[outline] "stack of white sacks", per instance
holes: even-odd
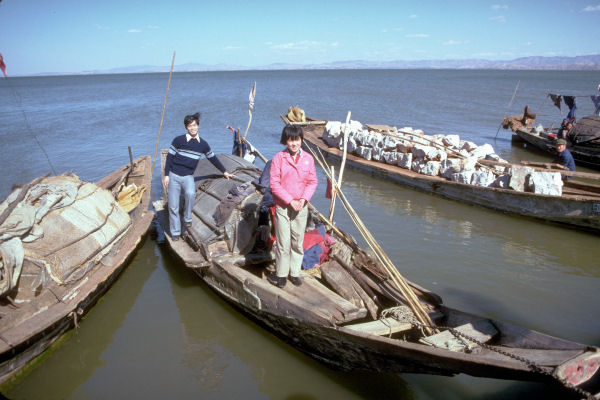
[[[532,168],[521,166],[507,167],[503,166],[485,167],[477,162],[482,159],[507,162],[494,153],[493,147],[489,143],[478,147],[474,142],[461,140],[458,135],[425,135],[422,131],[407,127],[400,129],[392,128],[385,134],[369,130],[357,121],[349,121],[347,151],[362,158],[394,165],[426,175],[443,177],[451,181],[479,186],[502,188],[558,196],[562,194],[563,183],[559,172],[535,172]],[[343,150],[343,134],[346,124],[336,121],[331,121],[326,124],[323,140],[330,146]]]

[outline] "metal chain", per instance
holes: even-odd
[[[582,389],[557,376],[554,372],[550,372],[541,367],[533,361],[520,356],[487,344],[478,340],[471,336],[457,330],[451,327],[438,325],[436,326],[429,326],[417,320],[411,310],[404,306],[400,306],[384,310],[380,318],[384,318],[390,316],[400,321],[404,321],[412,324],[422,330],[425,327],[437,329],[446,329],[465,345],[465,348],[470,351],[470,347],[463,339],[463,338],[491,351],[498,353],[523,363],[533,372],[539,373],[553,378],[569,389],[590,400],[595,400],[593,394]]]

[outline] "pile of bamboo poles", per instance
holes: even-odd
[[[340,178],[337,182],[319,149],[318,155],[309,145],[307,147],[332,183],[333,192],[339,197],[344,207],[365,240],[385,270],[392,281],[406,299],[416,318],[424,325],[424,329],[427,335],[438,333],[437,329],[431,327],[435,326],[433,322],[412,289],[404,278],[397,269],[362,221],[349,202],[340,188],[341,177],[343,172],[343,166],[346,154],[347,134],[347,130],[344,131],[344,152],[340,174]],[[349,119],[350,113],[347,114]]]
[[[413,136],[432,145],[437,148],[451,153],[459,158],[463,159],[467,159],[469,158],[455,150],[451,148],[441,145],[434,140],[425,137],[411,132],[401,130],[397,130],[398,134],[406,135],[404,136],[394,135],[393,133],[381,132],[377,132],[383,135],[392,137],[407,141],[413,144],[423,144],[418,140],[411,139],[405,136]],[[484,168],[489,170],[496,175],[500,175],[504,174],[494,168],[489,166],[484,165],[477,161],[476,163],[479,167]]]

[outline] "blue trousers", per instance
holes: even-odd
[[[171,237],[181,235],[181,224],[179,214],[180,195],[181,195],[182,190],[184,195],[184,206],[183,219],[185,223],[192,223],[192,210],[194,205],[195,195],[195,188],[193,175],[183,176],[179,176],[170,171],[169,175],[168,196],[169,219],[170,231]]]

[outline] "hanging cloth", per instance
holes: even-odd
[[[561,104],[562,96],[560,95],[550,93],[548,96],[549,96],[556,107],[561,111]]]
[[[594,114],[600,116],[600,95],[594,95],[590,97],[595,107],[595,109]]]
[[[565,103],[569,108],[569,112],[567,116],[567,119],[574,121],[576,117],[575,114],[576,111],[575,96],[563,96],[563,99]]]

